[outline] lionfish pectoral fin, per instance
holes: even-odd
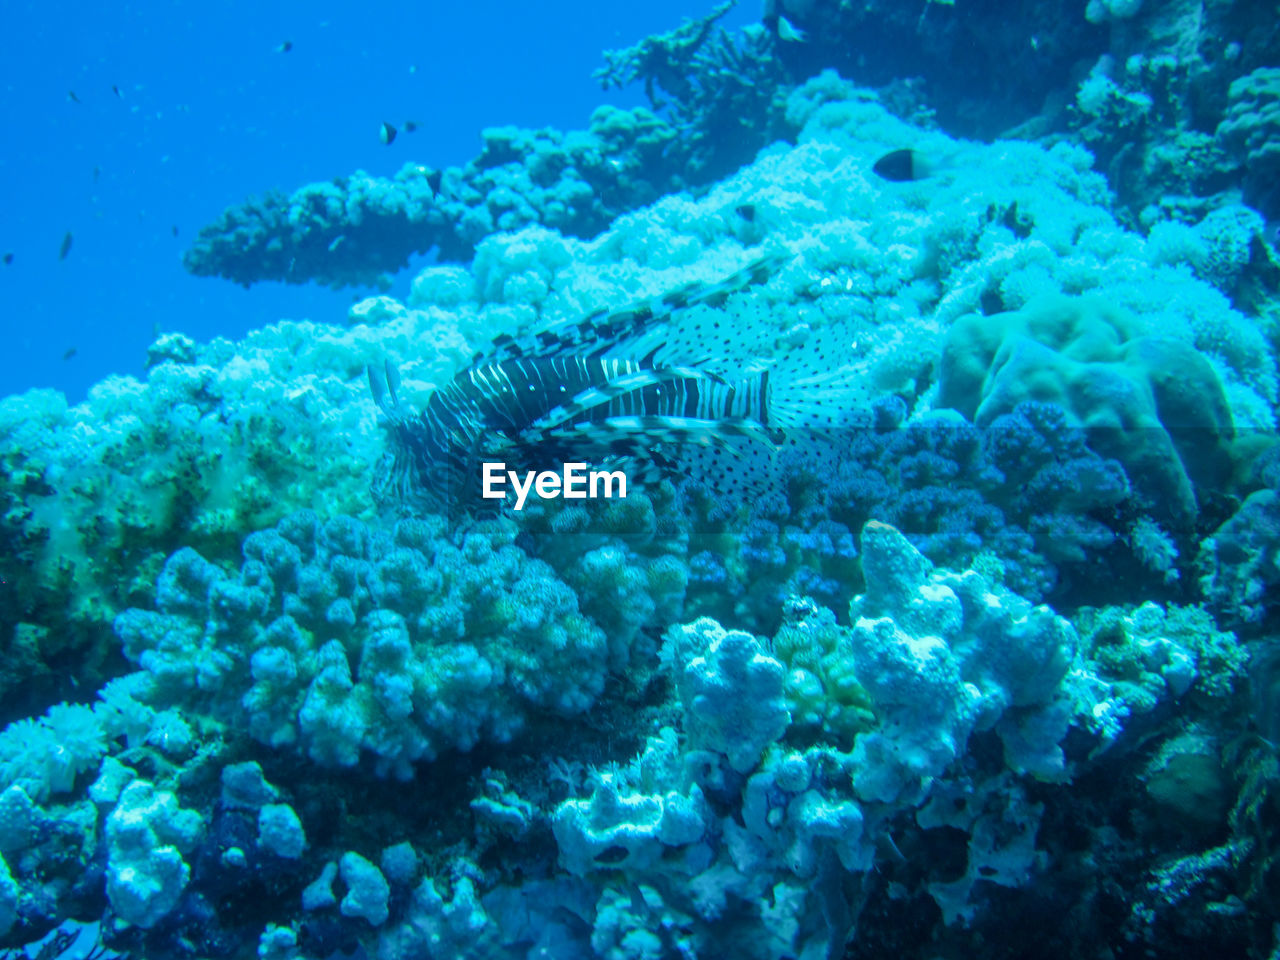
[[[371,363],[366,369],[370,392],[375,403],[384,414],[390,415],[389,402],[389,389],[384,373]]]
[[[399,393],[401,385],[401,379],[397,368],[389,359],[384,362],[385,377],[391,400],[394,409],[399,410],[400,406]]]
[[[388,359],[380,370],[373,364],[367,366],[366,371],[371,394],[377,406],[390,421],[397,422],[403,420],[406,415],[399,398],[400,378],[397,367]]]

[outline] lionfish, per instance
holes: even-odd
[[[522,337],[501,336],[448,384],[431,394],[422,412],[413,412],[399,399],[400,379],[393,364],[367,369],[372,396],[388,421],[393,437],[391,466],[380,485],[380,497],[393,488],[403,499],[475,503],[482,461],[499,460],[530,470],[573,461],[600,466],[628,465],[643,479],[692,477],[718,494],[754,494],[768,487],[770,470],[781,447],[832,435],[850,425],[861,396],[860,379],[852,368],[832,364],[829,338],[816,337],[768,362],[752,357],[725,372],[742,353],[743,338],[722,311],[731,294],[767,280],[787,257],[769,254],[717,283],[688,285],[619,309],[555,322]],[[708,307],[699,323],[679,325],[676,318],[699,306]]]

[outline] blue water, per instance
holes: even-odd
[[[282,318],[340,322],[357,291],[263,284],[250,291],[184,272],[179,257],[198,229],[229,206],[272,187],[288,190],[360,169],[387,176],[407,162],[460,165],[477,153],[481,128],[506,124],[582,129],[593,107],[606,101],[625,106],[643,103],[643,89],[602,92],[590,74],[603,64],[602,49],[624,47],[706,9],[692,0],[608,4],[579,0],[532,4],[487,0],[469,2],[255,3],[233,0],[214,4],[194,2],[108,4],[11,2],[0,8],[1,147],[0,252],[13,254],[13,263],[0,269],[4,348],[0,353],[0,396],[39,386],[64,390],[72,403],[110,373],[138,373],[156,329],[181,331],[196,338],[233,337]],[[748,3],[721,22],[732,28],[754,20],[759,11]],[[379,126],[384,119],[403,131],[389,148],[379,143]],[[66,259],[59,261],[59,247],[67,231],[74,239]],[[400,273],[393,292],[403,294],[414,271]],[[421,124],[414,134],[402,130],[408,118]]]

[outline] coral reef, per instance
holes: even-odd
[[[1032,303],[1019,312],[959,318],[950,328],[942,353],[937,404],[961,411],[981,427],[1029,400],[1055,404],[1069,413],[1068,427],[1084,429],[1088,444],[1102,456],[1120,461],[1152,513],[1185,521],[1197,513],[1196,487],[1215,489],[1231,471],[1229,448],[1235,432],[1223,390],[1211,365],[1189,344],[1133,334],[1131,321],[1100,303],[1051,301]],[[1084,479],[1080,486],[1098,486]]]
[[[276,529],[253,534],[244,543],[245,564],[238,578],[229,578],[187,547],[165,564],[157,589],[157,612],[129,609],[116,619],[125,654],[146,672],[137,697],[149,706],[242,718],[246,732],[268,747],[293,747],[323,765],[355,766],[364,751],[374,755],[378,772],[410,779],[416,764],[433,759],[444,749],[470,749],[480,742],[510,741],[534,711],[570,716],[589,707],[602,690],[607,673],[628,666],[630,650],[611,647],[604,633],[579,613],[577,597],[544,562],[529,559],[512,542],[516,531],[473,532],[457,545],[444,538],[440,524],[403,520],[388,537],[346,517],[320,523],[312,513],[288,516]]]
[[[1197,561],[1202,587],[1208,600],[1224,613],[1232,623],[1261,621],[1275,608],[1277,601],[1275,588],[1280,579],[1280,494],[1273,490],[1259,490],[1250,495],[1235,514],[1202,543]]]
[[[771,0],[761,22],[730,32],[717,24],[731,3],[623,50],[609,51],[597,77],[606,89],[642,82],[654,111],[599,110],[585,133],[490,129],[481,155],[461,168],[440,171],[410,163],[390,181],[357,174],[245,202],[205,228],[185,258],[188,270],[248,284],[265,280],[367,285],[404,266],[410,254],[435,248],[442,259],[466,259],[478,241],[493,232],[537,222],[583,238],[596,235],[618,214],[680,189],[703,186],[751,161],[753,154],[779,138],[795,141],[802,125],[783,108],[788,97],[827,69],[877,87],[898,115],[932,124],[939,120],[958,136],[1018,136],[1053,144],[1065,135],[1087,146],[1117,193],[1122,217],[1147,229],[1168,221],[1193,224],[1241,197],[1269,218],[1278,216],[1267,150],[1277,33],[1260,6],[1241,2],[1150,4],[1090,0],[1082,17],[1076,2],[1046,2],[991,19],[937,0],[909,9],[886,3],[844,4]],[[1264,243],[1250,258],[1272,291],[1278,284]],[[1093,63],[1081,78],[1078,63]],[[907,68],[901,50],[913,51]]]
[[[789,75],[776,55],[778,42],[762,24],[731,32],[715,24],[737,1],[729,0],[697,20],[687,20],[678,28],[660,36],[648,37],[627,50],[605,51],[606,66],[594,74],[605,90],[642,82],[653,110],[671,123],[677,133],[667,159],[680,170],[689,186],[703,185],[742,166],[783,127],[778,107],[789,84]]]
[[[762,23],[732,34],[716,25],[725,8],[607,58],[604,84],[647,83],[654,111],[601,108],[585,132],[488,130],[480,157],[458,170],[411,166],[389,181],[358,175],[231,211],[199,238],[187,266],[242,281],[366,282],[434,246],[443,261],[419,274],[405,303],[383,295],[355,304],[344,324],[279,323],[235,343],[165,335],[151,348],[145,380],[111,378],[75,408],[48,390],[0,400],[0,949],[60,939],[91,917],[110,950],[171,957],[606,957],[1014,956],[1051,941],[1061,957],[1218,952],[1262,958],[1275,953],[1277,604],[1277,263],[1266,232],[1274,80],[1265,59],[1275,31],[1231,39],[1259,16],[1247,4],[1042,3],[992,19],[941,1],[908,7],[773,0]],[[807,344],[847,373],[850,432],[823,438],[787,435],[760,493],[736,500],[676,468],[619,503],[546,502],[494,518],[419,515],[398,500],[366,368],[398,369],[397,401],[412,410],[494,344],[533,343],[549,327],[621,316],[662,323],[665,336],[716,354],[692,359],[712,382],[721,364],[763,369]],[[896,183],[874,173],[879,158],[902,148],[930,159],[930,176]],[[1020,141],[966,142],[944,132],[1004,130],[1039,108]],[[769,275],[729,291],[723,279],[760,262]],[[923,84],[902,77],[902,45],[911,42]],[[994,58],[1029,81],[973,73]],[[824,67],[886,85],[877,94]]]
[[[298,284],[316,281],[333,287],[386,284],[385,276],[406,267],[410,255],[436,250],[441,260],[469,260],[478,242],[494,233],[537,223],[573,236],[590,237],[602,231],[614,217],[682,186],[682,157],[668,157],[679,134],[670,125],[645,109],[625,110],[603,105],[593,115],[587,130],[568,133],[503,127],[484,130],[482,153],[462,167],[438,171],[410,162],[389,180],[361,172],[329,182],[307,185],[288,195],[276,190],[226,210],[218,220],[202,229],[183,259],[187,269],[198,276],[219,276],[246,286],[266,280]]]
[[[223,563],[235,558],[244,532],[270,525],[297,508],[370,516],[369,485],[382,443],[360,371],[387,358],[403,371],[405,401],[415,405],[493,337],[628,304],[691,282],[719,280],[752,259],[753,244],[794,255],[769,283],[733,296],[727,306],[751,351],[777,352],[770,339],[832,329],[847,330],[871,397],[899,394],[912,410],[929,404],[935,354],[952,322],[967,313],[1013,311],[1045,293],[1092,294],[1129,311],[1136,337],[1156,332],[1206,353],[1221,380],[1236,431],[1272,430],[1275,364],[1264,336],[1210,286],[1192,280],[1170,244],[1146,242],[1120,228],[1105,210],[1106,188],[1084,152],[1061,143],[1048,151],[1025,143],[964,144],[905,125],[852,85],[826,72],[797,90],[786,102],[787,121],[800,130],[797,147],[777,146],[697,199],[675,195],[623,217],[590,243],[535,226],[481,240],[469,269],[442,265],[423,272],[405,306],[385,297],[356,306],[348,329],[284,322],[235,343],[195,344],[176,334],[157,342],[145,383],[118,377],[96,387],[86,405],[69,409],[55,396],[35,392],[0,404],[5,581],[0,610],[6,635],[21,627],[27,665],[14,661],[15,685],[46,676],[38,698],[12,714],[30,713],[71,694],[57,682],[59,656],[102,662],[99,678],[117,670],[106,625],[127,604],[144,602],[164,557],[186,544]],[[869,172],[877,156],[904,143],[954,158],[951,172],[918,184],[885,184]],[[776,617],[777,597],[762,603]]]
[[[87,402],[70,409],[61,395],[41,390],[0,401],[0,455],[7,467],[0,479],[5,549],[0,568],[6,586],[0,596],[0,630],[26,637],[31,664],[16,681],[52,691],[51,699],[70,695],[54,672],[69,662],[83,663],[89,682],[100,682],[106,670],[117,668],[104,644],[104,628],[123,605],[148,599],[156,573],[167,554],[184,543],[219,557],[233,556],[246,532],[302,507],[357,514],[370,510],[368,464],[376,449],[361,444],[360,422],[371,417],[350,402],[360,395],[355,357],[303,373],[301,357],[289,359],[286,341],[323,353],[328,335],[314,338],[312,326],[254,334],[258,348],[238,349],[225,340],[199,348],[199,360],[166,360],[153,366],[145,383],[118,376],[94,387]],[[174,334],[163,344],[165,351],[196,346]],[[5,698],[6,706],[22,707],[21,697]]]
[[[928,898],[950,923],[971,924],[997,888],[1019,889],[1048,865],[1037,835],[1047,809],[1043,788],[1064,789],[1099,766],[1128,762],[1129,751],[1115,749],[1130,723],[1179,700],[1227,701],[1242,672],[1242,654],[1202,611],[1105,611],[1083,636],[1046,606],[1034,606],[976,571],[939,571],[893,527],[873,521],[862,528],[859,547],[866,592],[853,600],[847,627],[809,600],[795,598],[771,643],[705,619],[670,630],[662,658],[672,677],[665,725],[629,764],[607,763],[590,770],[591,793],[554,802],[536,765],[516,781],[489,769],[477,773],[470,810],[504,838],[500,847],[516,874],[458,859],[436,863],[420,881],[418,853],[409,844],[351,849],[349,830],[332,837],[312,823],[319,795],[300,783],[282,792],[255,763],[222,764],[212,752],[177,782],[206,797],[194,810],[138,773],[153,761],[123,745],[127,697],[103,691],[101,767],[92,793],[104,810],[108,902],[135,931],[111,942],[171,942],[246,868],[270,877],[284,863],[308,857],[320,874],[304,891],[289,883],[260,903],[262,944],[323,946],[373,937],[383,955],[402,955],[450,942],[459,956],[518,956],[534,942],[558,943],[566,956],[605,954],[625,943],[717,956],[727,935],[747,957],[836,950],[850,937],[860,915],[887,895],[872,866],[894,875],[897,844],[909,843],[937,865],[906,881],[905,896]],[[330,728],[351,734],[342,750],[374,752],[373,773],[404,773],[359,734],[380,724],[378,698],[394,693],[397,678],[438,677],[427,715],[402,714],[401,733],[429,734],[436,710],[457,715],[447,690],[448,661],[376,675],[377,631],[397,615],[419,635],[437,627],[450,602],[408,588],[405,578],[426,555],[403,542],[424,531],[410,524],[385,542],[353,520],[320,524],[302,514],[246,542],[247,565],[235,582],[187,551],[170,559],[157,590],[160,615],[122,614],[126,642],[147,668],[134,690],[138,700],[183,700],[187,711],[224,719],[199,738],[239,752],[250,737],[276,758],[317,743],[306,728],[306,695],[270,697],[276,719],[299,715],[295,740],[262,723],[255,691],[235,682],[236,635],[257,637],[259,653],[286,634],[352,627],[322,611],[357,610],[369,633],[347,702],[327,709]],[[1170,743],[1147,772],[1149,801],[1203,822],[1204,803],[1176,806],[1191,777],[1223,806],[1223,776],[1205,734]],[[28,849],[37,823],[69,823],[79,805],[37,807],[17,785],[0,797],[0,851]],[[852,725],[821,725],[791,710],[803,664],[826,649],[825,696],[859,706]],[[953,830],[965,838],[965,869],[949,876],[933,843]],[[465,574],[439,568],[451,547],[432,543],[438,577],[423,565],[412,582],[440,586]],[[222,915],[204,937],[231,936],[242,921]],[[220,771],[220,791],[197,791],[201,768]],[[549,838],[562,872],[535,866]],[[14,914],[36,921],[36,904],[19,895]],[[554,667],[545,672],[572,690],[583,682]],[[21,859],[17,877],[25,884],[40,861]],[[137,649],[147,630],[169,648]],[[495,583],[494,572],[479,564],[473,582]],[[567,908],[582,923],[565,925],[554,913]],[[472,687],[464,709],[485,712]],[[472,622],[493,616],[473,607],[461,614]],[[570,791],[582,790],[581,776],[565,770]],[[200,653],[201,630],[221,641]],[[323,770],[335,757],[309,750]],[[434,734],[446,738],[466,727],[450,724]]]
[[[1280,177],[1280,68],[1260,67],[1230,83],[1228,94],[1229,102],[1225,117],[1217,127],[1216,135],[1242,164],[1246,173],[1243,186],[1245,200],[1267,217],[1273,219],[1280,218],[1280,189],[1276,185]]]
[[[1247,3],[1110,4],[1091,1],[1087,13],[1091,19],[1108,25],[1108,45],[1093,57],[1093,66],[1077,87],[1074,108],[1067,116],[1068,124],[1097,155],[1100,169],[1106,169],[1124,210],[1148,227],[1167,218],[1195,224],[1219,206],[1238,200],[1240,184],[1233,169],[1235,126],[1224,130],[1220,123],[1230,103],[1239,120],[1248,112],[1263,78],[1258,71],[1272,61],[1277,40],[1274,25],[1262,9]],[[1122,18],[1108,12],[1117,6],[1127,8]]]

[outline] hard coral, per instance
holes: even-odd
[[[813,740],[838,744],[843,749],[848,749],[857,734],[871,728],[875,719],[870,698],[857,679],[852,660],[848,655],[849,629],[838,625],[832,611],[819,607],[809,598],[792,598],[780,627],[773,640],[773,653],[787,669],[785,686],[786,704],[792,719],[787,739],[806,743]]]
[[[1221,382],[1212,366],[1196,349],[1179,340],[1134,334],[1133,322],[1123,313],[1093,299],[1049,298],[1016,312],[962,317],[949,330],[942,357],[937,405],[956,409],[982,427],[1028,400],[1054,403],[1069,413],[1069,425],[1084,429],[1091,449],[1123,464],[1131,481],[1154,513],[1186,523],[1197,514],[1197,495],[1222,484],[1231,468],[1229,445],[1234,437],[1234,425]]]
[[[1246,168],[1245,198],[1266,216],[1280,218],[1280,130],[1280,67],[1264,66],[1234,80],[1229,88],[1229,104],[1225,118],[1217,127],[1217,136]]]
[[[388,179],[358,171],[350,176],[303,186],[290,195],[278,190],[227,209],[217,221],[203,228],[183,259],[187,269],[198,275],[218,275],[247,286],[268,278],[294,284],[316,281],[335,287],[358,285],[389,287],[388,273],[404,268],[411,255],[435,249],[442,260],[468,260],[481,240],[495,233],[536,224],[586,238],[602,231],[613,218],[682,185],[683,164],[669,153],[677,138],[677,128],[644,109],[602,108],[593,115],[587,131],[531,130],[508,126],[483,130],[483,152],[462,167],[440,171],[412,162]]]
[[[155,790],[152,784],[138,779],[126,788],[106,821],[105,832],[108,847],[107,896],[120,918],[144,928],[151,928],[176,906],[190,879],[191,872],[182,855],[192,851],[204,827],[198,812],[180,808],[174,793]]]
[[[766,653],[749,633],[724,630],[711,619],[702,619],[691,625],[675,627],[667,642],[674,647],[674,659],[685,664],[676,682],[686,715],[692,746],[724,753],[733,769],[743,774],[754,768],[766,746],[782,735],[790,721],[783,694],[783,666]]]
[[[166,565],[157,594],[158,612],[131,609],[116,620],[126,654],[156,679],[152,699],[194,708],[201,704],[235,718],[247,709],[247,733],[273,747],[296,744],[322,765],[354,766],[364,750],[376,755],[378,770],[408,779],[415,763],[448,748],[469,749],[481,740],[511,740],[534,710],[567,716],[586,709],[602,691],[611,653],[601,630],[579,612],[576,595],[543,562],[529,558],[513,544],[514,530],[504,525],[487,534],[473,531],[457,545],[443,538],[437,522],[403,520],[390,535],[345,516],[322,523],[312,514],[301,513],[247,539],[240,576],[229,577],[190,550],[179,551]],[[628,650],[613,650],[614,665],[626,666]]]
[[[1239,624],[1260,624],[1275,611],[1280,601],[1276,588],[1280,581],[1280,494],[1275,489],[1255,491],[1245,500],[1238,511],[1202,543],[1197,561],[1202,588],[1211,605],[1231,622]]]
[[[1088,695],[1065,682],[1078,654],[1075,629],[1046,606],[1034,606],[1018,596],[991,584],[978,571],[938,572],[894,527],[873,521],[863,528],[861,540],[867,591],[851,605],[850,657],[880,721],[875,730],[858,737],[852,752],[858,764],[854,789],[865,800],[890,802],[926,796],[931,783],[964,749],[971,732],[995,727],[1004,742],[1006,760],[1012,768],[1050,778],[1060,775],[1064,764],[1057,740],[1066,733],[1066,717],[1053,721],[1060,692],[1086,703]],[[1048,722],[1027,724],[1030,715],[1044,713]]]

